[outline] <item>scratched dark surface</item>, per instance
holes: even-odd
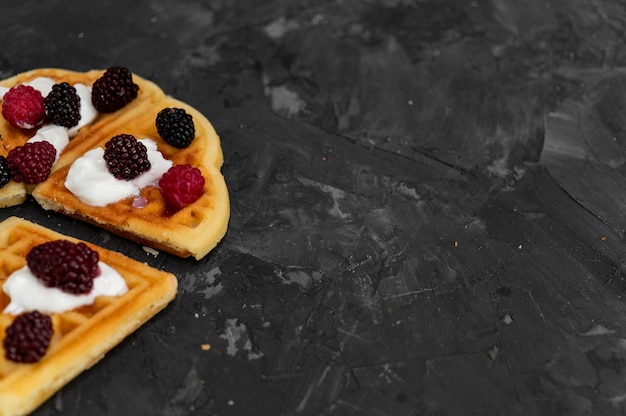
[[[81,71],[120,64],[158,83],[167,93],[194,105],[210,119],[221,137],[232,207],[231,227],[222,243],[202,261],[182,260],[163,253],[153,256],[136,245],[89,226],[41,210],[32,202],[0,212],[0,216],[18,215],[116,250],[178,275],[181,287],[174,303],[45,403],[35,415],[516,415],[614,415],[626,413],[626,269],[624,234],[626,221],[626,11],[622,0],[428,0],[111,1],[81,2],[3,2],[0,17],[0,74],[3,78],[31,68],[54,66]]]

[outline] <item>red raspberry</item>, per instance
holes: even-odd
[[[33,87],[25,85],[17,85],[5,93],[2,100],[2,116],[14,127],[27,129],[31,129],[42,123],[45,113],[44,99],[41,93]]]
[[[27,184],[36,184],[45,180],[49,175],[56,156],[56,150],[53,145],[46,141],[40,141],[38,142],[28,142],[11,150],[6,157],[11,176],[16,182],[23,182]]]
[[[159,181],[159,186],[169,211],[173,212],[177,211],[194,202],[201,196],[204,190],[205,180],[199,169],[188,165],[174,165],[164,174]]]
[[[12,323],[6,329],[3,344],[5,351],[5,357],[9,360],[21,363],[33,363],[39,361],[45,354],[52,336],[53,331],[52,320],[50,316],[36,311],[26,312],[16,317]]]
[[[93,279],[97,277],[99,272],[99,254],[82,242],[74,243],[67,240],[54,240],[36,246],[28,253],[26,258],[29,269],[46,287],[57,287],[68,293],[79,294],[89,293],[93,287]]]

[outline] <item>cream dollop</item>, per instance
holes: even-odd
[[[80,99],[80,119],[77,125],[70,128],[68,131],[69,136],[72,137],[76,135],[79,129],[90,123],[98,116],[98,112],[92,103],[91,98],[91,94],[92,88],[81,83],[73,85]]]
[[[99,262],[101,274],[93,280],[93,287],[90,293],[77,295],[68,293],[56,287],[47,287],[25,266],[13,272],[2,286],[4,292],[12,299],[3,312],[16,315],[26,311],[38,310],[43,313],[61,313],[82,306],[92,304],[97,296],[120,296],[126,293],[128,289],[126,282],[117,271],[103,262]]]
[[[55,163],[59,159],[60,154],[69,142],[68,132],[66,128],[58,125],[48,124],[50,125],[45,125],[39,129],[35,135],[28,140],[28,142],[35,142],[46,141],[52,144],[56,151]]]
[[[40,92],[44,98],[49,94],[56,82],[52,78],[46,77],[38,77],[30,81],[24,83],[24,85],[30,86],[34,88]]]
[[[141,188],[151,185],[156,187],[160,178],[172,165],[171,161],[164,158],[157,148],[156,142],[148,138],[138,139],[146,146],[149,160],[151,164],[150,169],[132,180],[128,181],[115,178],[109,171],[103,157],[104,149],[96,148],[89,151],[74,161],[68,172],[65,184],[66,188],[86,204],[94,206],[103,206],[133,196],[139,195]]]

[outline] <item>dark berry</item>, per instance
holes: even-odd
[[[66,82],[53,85],[51,92],[46,96],[44,100],[46,119],[51,123],[68,128],[77,125],[81,117],[80,112],[80,98],[77,93],[75,88]]]
[[[125,134],[121,134],[114,137],[105,144],[104,160],[106,161],[109,172],[118,179],[129,180],[133,179],[149,169],[151,165],[147,155],[147,150],[146,146],[131,135]]]
[[[116,66],[107,69],[103,75],[95,81],[92,87],[92,95],[91,93],[92,102],[97,111],[104,113],[113,112],[123,107],[137,97],[139,86],[133,83],[132,74],[127,68]]]
[[[175,212],[194,202],[201,196],[204,191],[205,180],[199,169],[188,165],[174,165],[164,174],[159,181],[159,187],[165,200],[168,211]]]
[[[23,182],[27,184],[36,184],[45,180],[49,175],[56,156],[56,150],[53,145],[46,141],[39,141],[37,142],[28,142],[11,150],[6,157],[11,176],[16,182]]]
[[[45,115],[44,99],[40,92],[34,88],[30,86],[20,84],[7,91],[2,98],[2,116],[14,127],[27,129],[31,129],[42,123]]]
[[[56,287],[68,293],[75,294],[82,294],[89,293],[93,286],[93,279],[97,277],[99,272],[99,255],[97,251],[91,249],[84,242],[74,243],[67,240],[55,240],[37,245],[28,253],[26,258],[29,269],[46,287]]]
[[[156,120],[156,126],[158,133],[166,142],[175,147],[182,148],[189,146],[195,137],[195,128],[192,116],[183,109],[177,108],[165,108],[158,113]]]
[[[5,337],[3,342],[3,346],[5,350],[5,357],[9,360],[20,363],[33,363],[39,361],[45,354],[51,339],[53,331],[52,320],[50,316],[36,311],[32,311],[19,314],[5,330]]]
[[[11,178],[11,173],[5,156],[0,155],[0,188],[2,188],[7,185]]]

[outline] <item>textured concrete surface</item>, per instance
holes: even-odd
[[[86,2],[28,1],[4,6],[0,19],[0,76],[5,77],[32,68],[54,66],[78,70],[123,65],[160,85],[168,93],[197,107],[211,120],[221,137],[225,158],[223,170],[231,194],[232,216],[229,231],[221,245],[200,263],[160,253],[155,257],[136,245],[89,226],[41,210],[32,203],[2,211],[1,216],[19,215],[117,250],[179,275],[179,296],[171,306],[44,404],[36,415],[458,415],[623,414],[626,410],[626,323],[624,242],[626,179],[626,85],[625,10],[620,0],[526,1],[501,0],[183,1]]]

